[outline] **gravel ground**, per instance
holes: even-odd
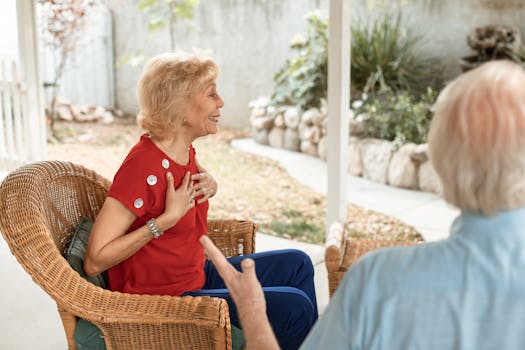
[[[238,137],[246,137],[246,133],[239,130],[223,129],[216,135],[212,135],[196,141],[194,145],[197,151],[200,163],[215,177],[219,184],[219,190],[216,196],[210,200],[209,218],[231,218],[252,220],[258,224],[260,230],[266,233],[310,243],[322,244],[325,236],[325,210],[326,198],[294,179],[274,161],[242,152],[231,147],[229,140]],[[130,148],[138,139],[142,131],[135,125],[134,120],[122,118],[111,124],[89,123],[59,122],[56,129],[61,141],[48,144],[48,158],[66,160],[81,164],[96,171],[107,178],[111,179]],[[420,235],[411,227],[394,218],[353,205],[348,206],[348,225],[352,235],[383,238],[420,239]]]

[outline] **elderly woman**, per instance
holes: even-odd
[[[199,238],[207,232],[208,199],[217,192],[217,183],[197,161],[193,141],[200,137],[216,133],[223,101],[217,91],[216,81],[218,69],[213,60],[196,56],[168,53],[152,58],[146,65],[138,85],[140,111],[138,123],[146,132],[130,151],[115,176],[107,198],[95,222],[88,245],[84,267],[87,275],[95,275],[107,270],[111,289],[127,293],[171,295],[205,295],[225,298],[229,304],[232,324],[239,326],[238,317],[230,296],[213,265],[206,262]],[[283,348],[296,349],[317,318],[317,310],[311,260],[297,249],[254,254],[250,257],[259,265],[257,273],[263,284],[268,302],[268,317]],[[242,258],[231,258],[230,262],[238,267]]]
[[[382,249],[371,253],[356,263],[347,273],[325,312],[306,339],[300,349],[522,349],[525,342],[524,322],[525,298],[525,136],[525,70],[508,60],[488,63],[457,78],[439,96],[429,135],[429,152],[432,163],[442,181],[444,199],[461,209],[461,215],[453,222],[449,239],[417,246]],[[264,314],[264,303],[251,260],[243,262],[243,274],[230,267],[208,238],[201,237],[202,241],[232,292],[241,314],[258,315],[242,319],[249,349],[278,349]]]

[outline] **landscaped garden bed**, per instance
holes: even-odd
[[[356,176],[361,176],[370,180],[398,187],[437,193],[441,192],[441,184],[428,158],[426,141],[432,115],[432,109],[439,91],[445,84],[440,62],[422,53],[422,38],[403,26],[402,10],[392,14],[387,8],[382,15],[372,19],[367,23],[357,23],[351,29],[351,83],[350,110],[347,116],[350,130],[348,148],[348,174]],[[250,102],[250,118],[252,138],[259,143],[304,153],[323,159],[327,159],[327,125],[326,102],[327,80],[327,34],[328,22],[317,13],[312,13],[308,18],[307,36],[296,35],[290,44],[293,54],[274,76],[275,87],[271,97],[260,97]],[[462,69],[466,70],[492,59],[511,59],[522,63],[525,56],[518,29],[505,26],[490,25],[473,29],[466,40],[474,54],[459,60]]]

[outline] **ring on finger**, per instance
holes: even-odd
[[[201,190],[204,196],[205,194],[206,196],[207,190],[205,187],[202,187]]]

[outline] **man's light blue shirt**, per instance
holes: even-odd
[[[325,312],[316,324],[300,349],[440,349],[495,349],[502,350],[525,349],[525,207],[489,217],[463,212],[452,224],[450,237],[446,240],[409,247],[384,248],[370,253],[358,261],[346,274]]]

